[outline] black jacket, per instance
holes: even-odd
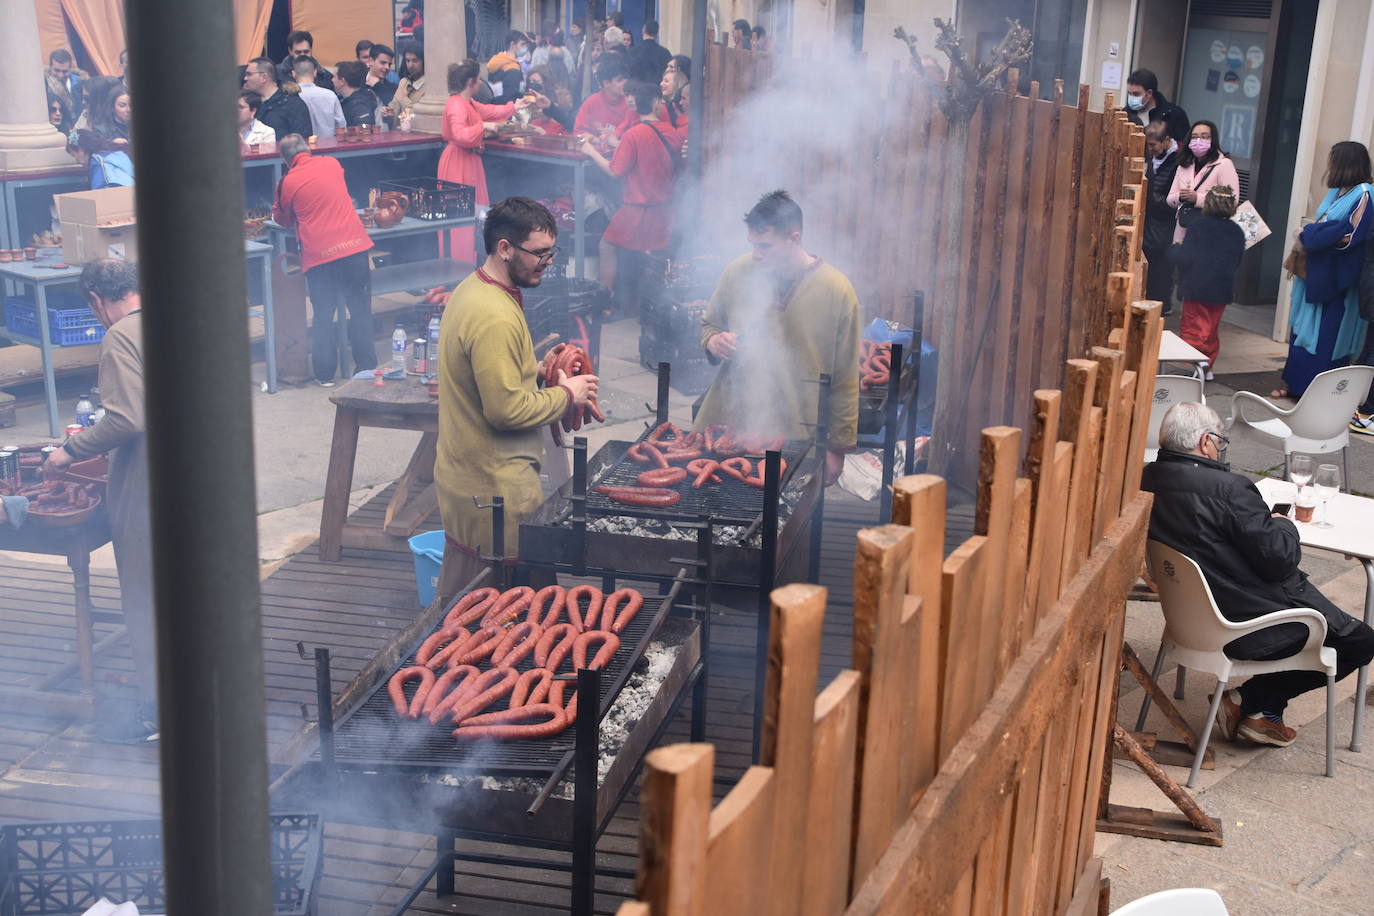
[[[1155,495],[1148,536],[1190,557],[1201,567],[1221,614],[1233,622],[1247,621],[1276,610],[1310,607],[1323,614],[1331,634],[1346,635],[1358,625],[1356,619],[1342,611],[1310,584],[1299,566],[1301,551],[1296,525],[1287,519],[1274,518],[1255,484],[1221,464],[1199,456],[1161,449],[1156,460],[1144,468],[1142,487]],[[1260,657],[1305,639],[1306,629],[1300,624],[1286,624],[1254,633],[1228,644],[1226,653],[1236,658]]]
[[[1212,304],[1229,304],[1233,298],[1235,273],[1245,252],[1245,239],[1243,229],[1229,218],[1203,216],[1189,228],[1183,241],[1172,250],[1171,259],[1179,274],[1179,294],[1181,298]]]
[[[308,107],[298,94],[290,93],[279,87],[276,92],[262,102],[257,115],[258,120],[274,129],[278,142],[287,135],[293,133],[300,134],[303,138],[311,136],[314,132]]]
[[[660,82],[667,65],[673,55],[654,39],[645,39],[630,48],[627,53],[627,61],[631,78],[655,84]]]
[[[1164,96],[1157,91],[1155,92],[1156,105],[1149,113],[1149,123],[1165,120],[1169,135],[1183,147],[1187,145],[1191,124],[1185,111],[1178,105],[1168,102]],[[1145,127],[1147,123],[1143,118],[1144,112],[1124,108],[1132,122]]]
[[[1165,252],[1171,245],[1177,217],[1176,208],[1168,204],[1167,197],[1179,164],[1179,150],[1175,149],[1165,157],[1159,168],[1155,169],[1152,156],[1146,155],[1147,206],[1146,211],[1145,230],[1142,247],[1147,252]]]
[[[295,82],[293,67],[295,59],[288,54],[277,66],[278,83]],[[316,68],[315,85],[330,91],[335,91],[333,74],[322,66],[316,60]]]
[[[1364,259],[1362,265],[1359,287],[1358,299],[1361,317],[1368,321],[1374,322],[1374,245],[1366,242]]]
[[[370,88],[364,87],[354,91],[346,98],[341,99],[341,106],[347,126],[370,126],[376,123],[376,113],[379,103],[376,95]]]

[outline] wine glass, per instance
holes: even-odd
[[[1319,466],[1313,478],[1313,484],[1318,497],[1322,499],[1322,521],[1315,523],[1315,527],[1329,529],[1335,527],[1328,521],[1328,501],[1339,493],[1340,485],[1340,472],[1337,466],[1333,464],[1324,464]]]
[[[1312,463],[1311,456],[1303,454],[1291,454],[1289,458],[1289,479],[1298,487],[1297,501],[1301,501],[1303,487],[1310,483],[1312,479]]]

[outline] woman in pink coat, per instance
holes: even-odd
[[[1211,187],[1224,186],[1231,187],[1239,199],[1240,182],[1233,162],[1221,149],[1218,143],[1216,125],[1209,121],[1199,120],[1192,125],[1187,146],[1180,154],[1179,165],[1166,199],[1168,204],[1176,208],[1184,204],[1194,207],[1194,216],[1200,219],[1203,201]],[[1173,244],[1181,243],[1188,229],[1180,223],[1176,223]]]
[[[473,96],[479,89],[479,65],[476,60],[469,59],[463,62],[450,65],[448,71],[448,87],[450,95],[445,108],[442,126],[442,135],[447,143],[439,159],[438,178],[474,186],[477,205],[487,205],[489,200],[481,154],[484,138],[490,132],[494,132],[498,124],[509,119],[515,111],[528,107],[530,103],[522,99],[500,105],[489,105],[474,101]],[[476,260],[474,230],[470,228],[450,229],[450,243],[455,258]]]

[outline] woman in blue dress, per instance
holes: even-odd
[[[1286,387],[1269,393],[1272,398],[1300,397],[1317,374],[1347,364],[1361,349],[1368,325],[1359,314],[1358,289],[1365,244],[1374,216],[1371,212],[1371,159],[1365,145],[1352,141],[1337,142],[1329,153],[1326,182],[1330,188],[1316,214],[1316,221],[1301,229],[1298,236],[1306,252],[1306,276],[1293,279],[1289,320],[1291,330],[1289,352],[1282,376]]]

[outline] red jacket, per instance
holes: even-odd
[[[296,227],[301,249],[302,268],[307,271],[316,266],[369,250],[374,244],[365,231],[348,192],[342,167],[334,157],[313,157],[308,151],[297,154],[287,173],[279,183],[273,209],[273,219],[286,228]]]

